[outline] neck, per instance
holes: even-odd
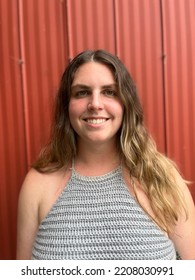
[[[84,145],[78,145],[78,150],[77,154],[75,158],[75,168],[80,174],[91,176],[102,175],[108,172],[109,172],[115,168],[120,164],[120,160],[118,151],[116,145],[106,145],[102,144],[102,145],[98,144],[100,145],[93,146],[89,146],[86,148],[82,146]]]

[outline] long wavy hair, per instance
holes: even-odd
[[[122,155],[123,163],[128,169],[135,195],[139,203],[139,199],[136,189],[137,181],[150,201],[151,206],[156,218],[154,218],[157,224],[165,231],[170,232],[172,227],[177,221],[181,212],[185,211],[187,218],[185,203],[174,176],[175,164],[163,154],[157,151],[155,143],[145,127],[143,117],[143,112],[134,82],[126,68],[119,58],[103,50],[88,50],[79,54],[69,63],[62,76],[56,99],[54,117],[50,140],[46,146],[42,150],[37,160],[33,165],[36,170],[43,173],[49,172],[53,172],[67,166],[67,165],[76,154],[77,150],[75,133],[70,123],[68,110],[71,92],[71,86],[73,82],[75,73],[79,67],[85,63],[92,61],[102,63],[108,67],[113,72],[116,83],[118,87],[119,96],[124,106],[124,113],[122,125],[118,135],[118,143],[119,151]],[[140,204],[145,211],[144,206]]]

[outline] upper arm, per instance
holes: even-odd
[[[180,216],[180,218],[177,223],[173,230],[173,232],[170,236],[170,237],[173,241],[178,252],[181,258],[185,260],[190,259],[195,259],[195,208],[193,199],[187,186],[183,181],[181,177],[177,173],[177,177],[178,187],[182,189],[181,190],[185,200],[187,209],[188,216],[186,220],[186,218],[184,214]]]
[[[38,220],[39,198],[39,194],[37,191],[38,188],[35,186],[36,182],[36,170],[31,170],[27,175],[22,186],[19,196],[18,204],[17,223],[17,254],[16,259],[31,259],[31,252],[38,225]]]

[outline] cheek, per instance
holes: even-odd
[[[69,106],[69,114],[70,122],[73,123],[79,118],[80,118],[80,117],[85,109],[84,110],[84,106],[82,102],[74,101],[70,101]]]
[[[121,128],[122,125],[124,113],[124,109],[123,105],[119,105],[116,109],[118,121],[118,124]]]
[[[73,116],[74,116],[76,111],[75,108],[75,107],[70,101],[69,106],[69,110],[68,108],[69,114],[70,119],[72,115]]]
[[[69,107],[69,113],[70,115],[74,115],[77,114],[78,110],[79,112],[80,105],[78,101],[75,102],[74,100],[70,100]]]
[[[120,103],[116,103],[118,104],[115,104],[114,108],[113,108],[116,115],[117,115],[118,119],[121,119],[122,121],[124,112],[124,106]]]
[[[69,106],[69,110],[68,108],[69,114],[70,123],[72,124],[73,121],[74,123],[74,118],[75,120],[77,110],[75,109],[74,102],[71,102],[70,100]]]

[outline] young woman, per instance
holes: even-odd
[[[142,109],[137,95],[135,86],[126,68],[117,57],[103,50],[85,51],[74,58],[63,74],[57,97],[54,121],[50,140],[27,175],[22,187],[19,200],[18,217],[18,228],[17,259],[130,259],[134,260],[165,259],[175,259],[177,251],[182,259],[195,259],[195,210],[193,201],[187,186],[171,161],[157,151],[152,139],[144,126]]]

